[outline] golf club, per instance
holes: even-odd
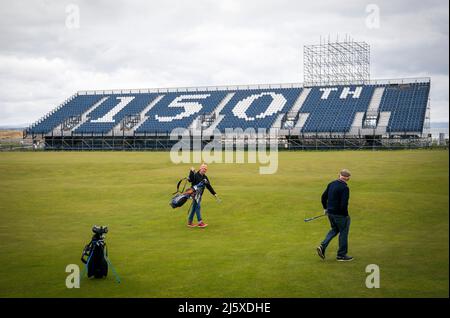
[[[328,214],[323,214],[309,218],[305,218],[304,220],[305,222],[309,222],[311,221],[327,215]]]

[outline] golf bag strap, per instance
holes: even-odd
[[[187,178],[186,177],[181,179],[180,179],[177,184],[177,188],[176,192],[172,193],[172,195],[173,195],[180,192],[184,192],[185,187],[187,182]],[[180,185],[184,180],[186,181],[183,186],[183,190],[181,191],[179,191]]]
[[[115,276],[116,280],[116,282],[120,284],[121,280],[120,277],[115,269],[115,268],[112,263],[109,259],[108,255],[108,251],[106,243],[105,242],[104,249],[104,257],[107,262],[110,266]]]
[[[93,254],[94,253],[90,253],[89,258],[87,260],[87,262],[86,262],[81,274],[80,277],[81,279],[85,274],[86,272],[87,274],[87,270],[89,262]]]
[[[110,258],[106,257],[105,258],[107,262],[110,266],[115,276],[116,280],[116,282],[120,284],[121,282],[121,281],[120,277],[115,269],[115,268],[112,263],[109,259]]]
[[[86,245],[83,251],[82,258],[81,256],[81,261],[85,264],[87,264],[89,260],[91,255],[92,255],[92,251],[93,245],[92,240],[90,243]],[[88,260],[86,261],[84,260],[84,256],[88,256]]]

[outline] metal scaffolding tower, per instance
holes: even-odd
[[[330,40],[321,43],[317,45],[308,45],[304,46],[304,86],[331,85],[364,84],[370,82],[370,46],[365,42],[356,42],[351,39],[347,38],[343,41],[330,42]]]

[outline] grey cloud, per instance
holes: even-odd
[[[302,81],[302,45],[318,42],[320,37],[350,34],[355,40],[363,40],[372,45],[372,78],[428,76],[432,77],[432,121],[448,119],[448,3],[444,1],[366,1],[354,0],[346,1],[320,0],[307,2],[290,0],[268,1],[246,0],[148,1],[28,0],[8,1],[0,0],[0,124],[32,122],[78,90],[126,88],[295,82]],[[65,25],[67,4],[78,4],[80,11],[80,29],[68,29]],[[367,14],[365,10],[369,3],[375,3],[380,9],[380,29],[368,29],[365,24]]]

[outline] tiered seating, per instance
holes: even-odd
[[[136,133],[159,132],[170,132],[175,128],[188,128],[194,119],[198,116],[211,113],[226,95],[227,91],[212,91],[210,92],[191,92],[181,93],[179,92],[165,93],[163,98],[148,112],[144,115],[148,118],[137,128]]]
[[[366,112],[374,90],[374,86],[368,85],[362,87],[359,97],[355,99],[353,94],[349,94],[344,98],[340,98],[343,90],[350,87],[350,92],[356,91],[357,86],[339,86],[333,87],[333,89],[326,98],[322,98],[325,92],[319,87],[314,87],[311,91],[302,108],[300,113],[310,113],[301,132],[308,133],[316,132],[321,133],[331,133],[329,132],[341,133],[348,132],[353,122],[356,112]]]
[[[261,128],[270,129],[278,114],[287,112],[293,105],[301,92],[301,88],[281,88],[279,89],[264,89],[242,90],[237,91],[233,97],[222,110],[220,114],[225,116],[219,124],[217,128],[222,132],[227,128],[241,128],[244,130],[248,128],[252,128],[256,129]]]
[[[430,86],[429,83],[413,83],[415,84],[393,85],[387,87],[383,96],[380,107],[380,111],[391,111],[391,115],[388,127],[388,132],[410,132],[421,131],[422,129],[425,117],[428,100]]]
[[[290,111],[302,92],[302,88],[235,89],[212,91],[110,94],[95,94],[77,95],[29,128],[26,132],[48,134],[60,124],[75,116],[84,119],[70,131],[76,134],[97,134],[110,133],[126,116],[136,116],[136,123],[131,133],[138,133],[170,132],[175,128],[189,128],[197,117],[202,115],[206,118],[214,118],[213,126],[224,132],[226,128],[256,128],[270,129],[274,124],[278,125],[282,115]],[[302,115],[303,120],[299,126],[302,133],[349,133],[357,115],[366,114],[376,87],[385,87],[375,111],[389,115],[386,132],[422,132],[429,95],[430,82],[397,85],[373,85],[318,87],[304,90],[306,97],[290,116],[294,122]],[[219,114],[210,115],[216,110]]]
[[[66,119],[73,116],[77,116],[82,114],[88,110],[88,109],[103,97],[99,95],[77,95],[76,97],[65,104],[60,108],[40,122],[35,123],[29,130],[30,132],[38,134],[43,133],[48,133],[52,131],[57,125],[62,123]]]
[[[158,96],[157,94],[122,94],[118,95],[99,95],[102,97],[109,97],[104,102],[88,114],[89,120],[73,131],[76,133],[107,133],[116,125],[128,115],[138,115],[152,100]],[[114,114],[114,107],[118,112]],[[123,109],[119,107],[124,106]],[[112,111],[113,114],[109,113]]]

